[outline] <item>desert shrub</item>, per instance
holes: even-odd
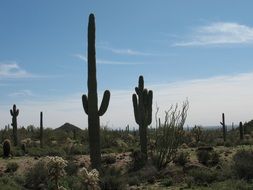
[[[22,156],[26,155],[25,154],[21,148],[22,147],[13,147],[11,152],[13,156],[17,157]]]
[[[145,159],[145,155],[139,150],[134,150],[131,154],[132,162],[130,167],[130,171],[136,171],[142,168],[143,166],[144,168],[145,162],[146,164],[144,157]]]
[[[217,165],[220,161],[220,154],[219,156],[218,152],[214,151],[212,151],[210,157],[210,164],[213,165]]]
[[[116,156],[114,155],[104,155],[103,157],[102,155],[101,161],[102,163],[107,164],[112,164],[116,162]]]
[[[10,156],[11,146],[10,140],[6,139],[5,141],[4,139],[3,146],[3,157],[5,157],[5,158]]]
[[[178,165],[183,166],[188,162],[189,158],[189,153],[187,152],[180,152],[173,161],[174,163]]]
[[[247,181],[241,180],[235,180],[231,179],[229,180],[224,181],[216,183],[215,183],[212,185],[211,186],[212,189],[225,190],[248,190],[253,189],[253,185],[246,182]]]
[[[205,168],[199,168],[197,169],[193,169],[189,171],[189,175],[192,177],[193,177],[195,183],[198,184],[204,184],[209,183],[207,184],[214,182],[217,178],[217,174],[219,174],[215,171]]]
[[[205,165],[207,165],[209,160],[210,160],[211,156],[210,152],[206,150],[198,150],[197,153],[197,158],[199,162]]]
[[[165,178],[161,181],[161,185],[164,185],[162,186],[168,187],[172,185],[173,184],[173,180],[170,178]]]
[[[69,153],[71,155],[78,155],[87,154],[87,150],[84,149],[86,148],[82,145],[78,144],[75,144],[71,146]]]
[[[195,139],[196,143],[197,143],[201,140],[202,134],[203,129],[202,128],[201,126],[197,126],[195,125],[191,132],[193,136]]]
[[[240,149],[233,157],[233,161],[234,161],[233,165],[233,169],[234,169],[236,174],[237,174],[239,178],[249,180],[249,179],[253,179],[253,153],[251,151],[241,150]]]
[[[73,161],[68,161],[67,166],[66,165],[65,170],[68,176],[71,176],[77,174],[78,170],[79,167],[77,163]]]
[[[138,186],[141,182],[141,181],[140,177],[139,177],[135,175],[136,176],[130,176],[128,179],[128,185],[130,186],[134,186],[134,185]]]
[[[47,185],[48,181],[48,171],[46,166],[46,162],[42,160],[40,160],[35,164],[34,164],[32,168],[25,174],[25,186],[29,188],[35,189],[39,189],[39,185],[42,184],[43,184]]]
[[[220,156],[216,151],[210,150],[212,151],[208,150],[197,150],[197,157],[199,162],[205,165],[213,165],[211,166],[217,165],[220,161]]]
[[[1,177],[0,180],[0,188],[4,190],[18,190],[22,189],[22,186],[16,183],[15,180],[14,181],[12,177],[4,176],[5,177]]]
[[[104,170],[103,170],[100,182],[100,186],[102,190],[120,190],[125,189],[126,185],[126,180],[124,180],[121,174],[121,170],[115,167],[110,167],[112,168],[104,168]]]
[[[6,171],[7,172],[9,172],[14,173],[16,170],[17,172],[17,170],[19,166],[16,162],[9,162],[8,164],[7,162]]]
[[[177,153],[179,147],[182,143],[183,141],[184,133],[183,126],[185,122],[189,105],[188,101],[184,102],[183,104],[181,112],[178,108],[178,105],[174,106],[176,107],[171,106],[169,110],[165,112],[165,119],[163,124],[158,123],[160,125],[156,126],[155,137],[155,146],[152,158],[154,163],[158,169],[161,169],[167,166],[167,164],[171,162],[175,157]],[[157,119],[157,114],[156,116],[156,121]]]
[[[60,184],[64,184],[62,185],[68,189],[75,190],[87,190],[87,189],[81,182],[81,181],[80,177],[73,175],[71,176],[66,176],[60,180]]]

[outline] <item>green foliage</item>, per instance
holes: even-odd
[[[108,164],[112,164],[116,162],[116,156],[111,154],[110,155],[106,155],[102,156],[101,162],[108,165]]]
[[[197,126],[195,125],[191,132],[192,132],[193,135],[195,139],[196,143],[198,143],[201,139],[203,131],[203,130],[201,126]]]
[[[253,179],[253,153],[252,151],[240,150],[233,156],[233,161],[234,161],[233,165],[233,169],[234,169],[236,174],[239,178],[248,180]]]
[[[65,166],[65,170],[68,176],[72,176],[77,174],[79,167],[78,163],[77,163],[73,161],[68,161],[68,163],[66,167]]]
[[[113,167],[109,167],[111,168],[104,168],[102,172],[101,179],[101,185],[100,183],[101,190],[122,190],[126,188],[126,181],[121,175],[121,170],[117,168]]]
[[[21,190],[22,188],[22,186],[16,182],[13,178],[14,177],[3,176],[5,177],[0,177],[0,188],[4,190]]]
[[[189,175],[192,177],[193,177],[195,185],[196,184],[201,185],[205,184],[209,184],[213,182],[217,179],[218,172],[205,168],[199,168],[197,169],[193,169],[189,171]]]
[[[197,157],[199,162],[205,165],[217,165],[220,161],[220,156],[216,151],[210,150],[212,151],[208,150],[197,150]]]
[[[145,155],[139,150],[134,150],[131,154],[132,162],[130,167],[130,171],[136,171],[144,167],[145,163],[146,163],[145,160]]]
[[[189,161],[189,153],[187,152],[180,152],[175,158],[173,161],[174,163],[178,165],[183,166]]]
[[[6,166],[6,172],[9,172],[14,173],[16,170],[17,172],[17,170],[19,166],[16,162],[8,162]]]
[[[5,158],[10,156],[11,148],[11,144],[9,139],[5,139],[7,140],[4,140],[3,145],[3,157],[5,157]]]
[[[162,185],[166,187],[172,186],[173,184],[173,180],[170,178],[164,178],[161,182]]]
[[[46,166],[46,162],[42,160],[39,160],[30,170],[29,169],[25,175],[25,186],[29,188],[38,189],[40,184],[44,184],[47,185],[49,179],[48,176],[48,171]]]

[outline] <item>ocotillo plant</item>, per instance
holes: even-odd
[[[240,122],[239,125],[240,136],[240,140],[243,140],[244,138],[244,130],[242,122]]]
[[[153,92],[144,88],[144,81],[143,76],[140,76],[139,78],[139,82],[138,87],[135,88],[136,94],[133,94],[132,97],[134,112],[135,120],[136,122],[139,126],[139,133],[140,137],[141,151],[145,156],[146,160],[147,158],[147,131],[148,125],[150,125],[152,121],[152,108]],[[137,98],[138,95],[138,100]]]
[[[104,93],[101,105],[98,111],[98,107],[97,84],[96,73],[96,63],[95,40],[95,18],[93,14],[89,14],[88,33],[88,56],[87,60],[88,64],[88,96],[83,94],[82,98],[83,106],[84,110],[88,116],[88,124],[89,144],[90,152],[91,166],[96,169],[100,169],[101,165],[101,160],[100,139],[100,122],[99,117],[103,115],[106,111],[108,107],[110,98],[110,93],[107,89]]]
[[[43,148],[43,112],[40,112],[40,147]]]
[[[225,114],[223,112],[222,115],[222,122],[219,123],[222,125],[223,129],[222,128],[223,132],[223,139],[225,143],[226,141],[226,134],[227,130],[226,132],[225,118]]]
[[[17,128],[17,116],[19,115],[19,111],[20,110],[16,109],[16,105],[14,103],[13,108],[14,109],[10,110],[10,113],[12,117],[12,124],[11,124],[13,127],[13,142],[14,146],[17,146],[18,145],[18,141]]]

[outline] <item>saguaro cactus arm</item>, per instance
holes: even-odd
[[[139,112],[138,107],[137,97],[136,94],[133,94],[132,97],[134,112],[135,120],[138,125],[140,124]]]
[[[104,115],[104,114],[106,111],[108,107],[110,98],[110,91],[108,90],[106,90],[103,95],[103,97],[100,108],[98,112],[99,117],[100,116]]]
[[[83,107],[86,114],[88,115],[88,97],[85,95],[83,95],[82,98]]]

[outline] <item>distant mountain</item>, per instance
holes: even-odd
[[[82,131],[83,130],[78,127],[69,123],[66,123],[64,124],[58,128],[57,128],[53,131],[57,131],[55,132],[59,131],[63,131],[69,133],[69,132],[73,132],[75,130],[77,133]]]

